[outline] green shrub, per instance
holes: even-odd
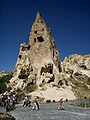
[[[82,102],[78,105],[81,107],[90,107],[90,102],[88,103],[84,102]]]
[[[5,83],[0,83],[0,94],[5,92],[7,89],[7,87]]]
[[[18,101],[20,101],[24,99],[25,95],[25,93],[21,92],[19,93],[17,93],[18,99]]]
[[[8,74],[1,77],[0,78],[0,94],[5,92],[7,89],[7,87],[6,82],[7,84],[12,77],[13,75],[13,73],[11,72],[9,73]],[[8,90],[9,90],[9,89],[8,88]]]
[[[8,83],[11,78],[12,78],[13,74],[12,72],[8,73],[7,75],[0,77],[0,83],[7,82]]]
[[[9,87],[7,88],[7,92],[11,92],[9,91],[13,88]]]
[[[32,92],[36,90],[37,89],[37,85],[33,84],[29,85],[27,85],[25,89],[26,89],[27,92]]]

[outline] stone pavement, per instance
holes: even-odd
[[[19,104],[18,106],[17,104],[17,108],[13,111],[11,113],[16,119],[17,120],[90,120],[90,108],[85,108],[68,105],[65,105],[65,110],[58,110],[57,107],[58,109],[58,104],[56,103],[49,103],[47,104],[41,104],[40,106],[40,110],[36,111],[32,110],[31,107],[21,107],[23,106]]]

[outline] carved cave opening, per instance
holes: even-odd
[[[29,75],[30,74],[26,74],[26,70],[25,69],[21,69],[20,74],[18,77],[20,79],[27,79]]]
[[[37,34],[37,30],[35,30],[34,33]]]
[[[22,47],[21,51],[30,50],[30,45],[26,45],[28,46],[22,46]]]
[[[44,40],[42,36],[38,37],[37,36],[38,42],[43,42]]]
[[[50,80],[46,83],[49,83],[54,82],[55,78],[54,73],[51,79],[50,77]]]
[[[34,42],[36,42],[36,38],[34,38]]]
[[[60,80],[58,83],[58,85],[62,85],[61,86],[64,84],[63,80]]]
[[[19,55],[20,60],[22,57],[22,55]]]
[[[45,65],[45,67],[42,67],[40,73],[41,76],[42,74],[43,73],[48,73],[53,74],[53,65]]]
[[[30,50],[30,45],[29,46],[28,44],[27,49]]]
[[[22,46],[22,47],[21,51],[25,51],[26,50],[25,46]]]

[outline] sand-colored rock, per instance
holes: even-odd
[[[61,64],[63,78],[65,78],[73,88],[72,88],[74,93],[75,93],[78,98],[83,98],[85,97],[90,98],[90,93],[89,95],[90,91],[90,54],[86,55],[82,55],[75,54],[71,55],[67,58],[65,58],[65,59]]]
[[[16,93],[18,89],[23,92],[30,95],[34,96],[38,96],[44,98],[45,100],[49,99],[54,100],[52,99],[58,100],[62,97],[69,99],[73,99],[77,98],[74,96],[80,96],[77,94],[78,88],[76,84],[84,83],[82,85],[86,85],[84,86],[88,88],[89,91],[90,87],[89,81],[90,75],[90,55],[77,55],[79,54],[70,55],[69,58],[65,58],[63,62],[62,63],[59,57],[59,53],[56,47],[55,42],[53,38],[49,27],[48,27],[40,14],[41,13],[37,13],[35,21],[32,26],[31,32],[30,33],[28,46],[24,43],[21,44],[19,53],[14,72],[13,77],[10,81],[10,84],[7,85],[13,89],[10,91],[16,91]],[[76,89],[75,87],[76,85]]]
[[[16,65],[14,72],[13,78],[10,81],[9,87],[10,85],[14,91],[18,91],[16,90],[19,89],[26,92],[28,91],[25,89],[30,89],[29,87],[33,85],[38,87],[35,87],[39,90],[43,89],[46,90],[48,89],[48,86],[53,88],[54,85],[58,86],[58,82],[60,81],[61,75],[60,77],[60,72],[61,68],[60,63],[58,50],[56,48],[55,42],[51,34],[50,28],[48,27],[40,14],[41,13],[37,13],[35,21],[32,26],[31,33],[30,31],[29,42],[27,46],[25,43],[23,43],[20,45],[20,49]]]

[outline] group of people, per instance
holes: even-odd
[[[9,110],[12,109],[14,108],[16,103],[17,103],[17,96],[15,95],[2,95],[1,100],[1,107],[6,109],[7,112],[11,111]]]
[[[27,106],[31,106],[31,102],[28,97],[29,96],[25,96],[23,103],[23,107]],[[35,99],[33,103],[32,110],[39,110],[40,106],[39,108],[39,104],[36,99]],[[62,97],[59,102],[58,110],[65,110],[64,105],[63,107],[64,101]]]
[[[7,112],[9,112],[11,108],[14,108],[16,103],[17,103],[17,96],[16,95],[12,95],[8,96],[10,95],[6,96],[2,95],[1,102],[1,107],[6,109]],[[35,98],[33,102],[30,101],[28,96],[25,96],[23,102],[23,107],[27,107],[28,105],[28,107],[32,106],[32,110],[39,110],[40,107],[38,102],[36,98]],[[58,110],[65,110],[65,108],[63,106],[64,101],[62,97],[59,102]]]
[[[30,101],[28,96],[25,96],[23,103],[23,107],[27,107],[26,106],[30,107],[31,105],[31,101]],[[39,104],[36,99],[35,99],[32,105],[32,110],[39,110],[40,106],[39,108]]]

